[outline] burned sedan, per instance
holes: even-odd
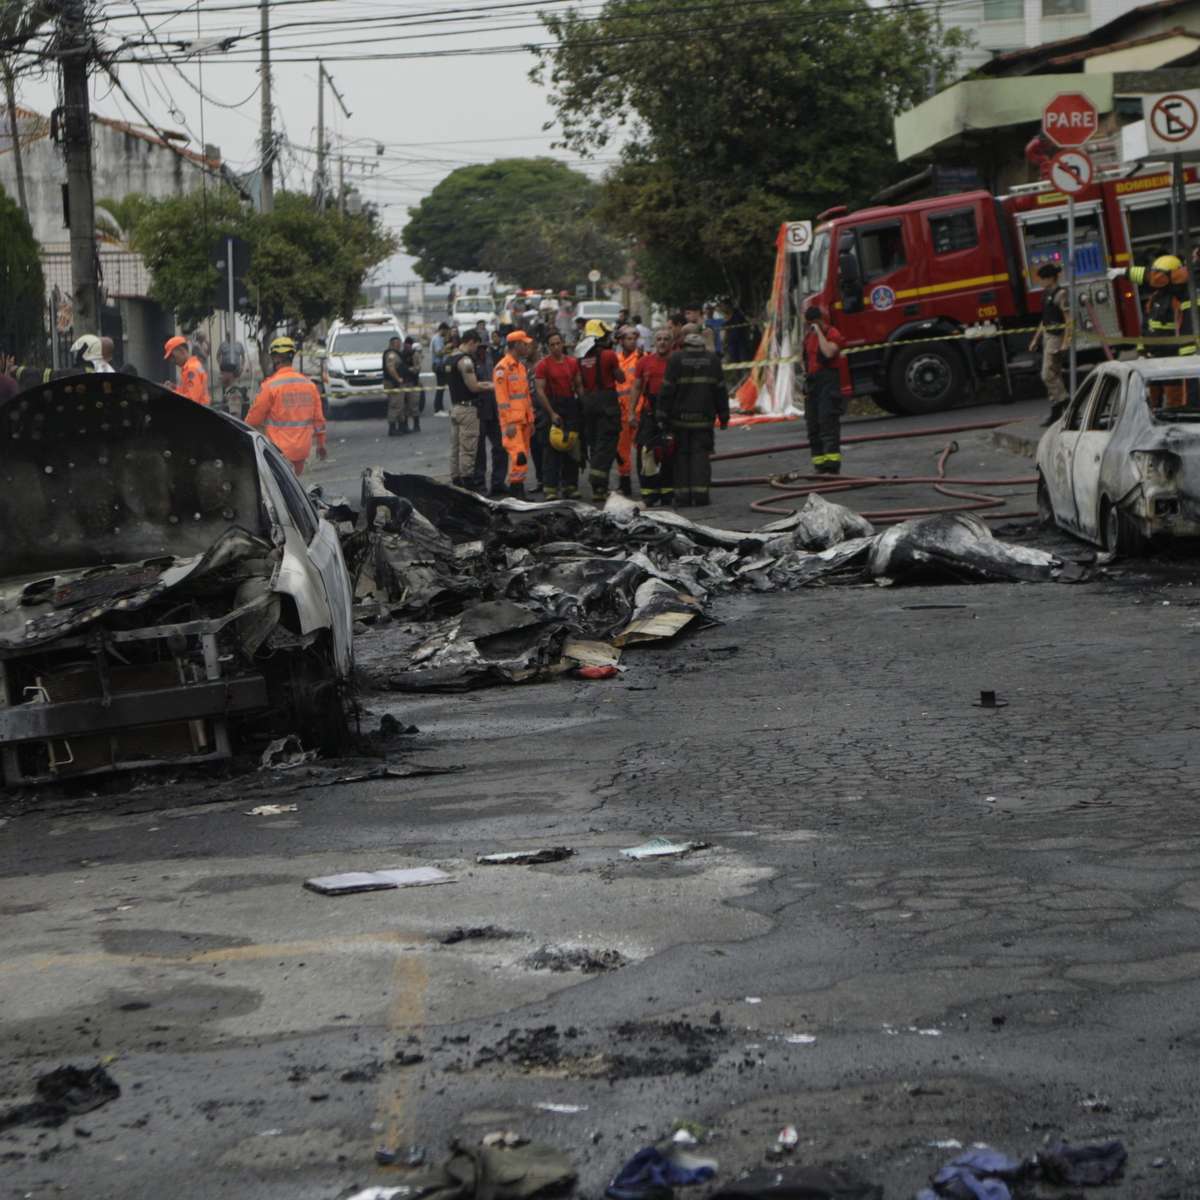
[[[1151,539],[1163,536],[1190,537],[1200,535],[1200,358],[1190,356],[1103,363],[1083,382],[1062,415],[1043,435],[1037,451],[1039,509],[1042,518],[1118,554],[1136,554]]]
[[[68,377],[21,393],[0,405],[0,506],[4,531],[0,551],[0,758],[7,786],[168,762],[217,760],[258,739],[294,732],[310,744],[337,742],[345,731],[341,692],[351,671],[351,596],[348,576],[334,529],[318,516],[288,465],[259,433],[230,416],[212,411],[151,383],[121,374]]]

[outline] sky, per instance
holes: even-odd
[[[412,206],[456,166],[502,157],[550,154],[596,176],[613,158],[585,164],[566,151],[552,149],[555,133],[542,127],[554,117],[544,92],[527,77],[536,57],[528,52],[459,54],[550,40],[535,20],[537,8],[568,8],[561,0],[523,3],[503,0],[272,0],[272,87],[276,129],[288,138],[275,173],[276,187],[310,189],[315,166],[318,67],[315,61],[291,61],[321,56],[351,115],[346,118],[327,86],[325,97],[327,140],[334,154],[345,149],[347,180],[379,207],[384,223],[399,233]],[[243,34],[236,46],[193,57],[179,65],[120,65],[118,73],[125,95],[102,73],[92,80],[93,112],[142,125],[135,104],[161,128],[188,132],[194,149],[203,141],[216,146],[230,167],[241,172],[257,166],[260,108],[258,58],[259,7],[253,0],[116,0],[99,6],[102,44],[122,59],[134,55],[181,58],[175,42]],[[47,114],[56,103],[55,75],[21,83],[17,102]],[[400,254],[373,273],[375,281],[400,283],[415,278],[409,257]],[[403,58],[407,54],[439,54],[443,57]],[[581,5],[590,15],[600,6],[589,2]],[[336,183],[335,159],[329,168]]]

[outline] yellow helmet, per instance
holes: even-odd
[[[560,452],[572,452],[579,441],[579,434],[575,431],[568,432],[560,425],[553,425],[550,430],[549,439],[552,448]]]
[[[586,336],[599,338],[605,336],[610,332],[610,328],[603,320],[597,319],[589,319],[586,324],[584,332]]]
[[[273,354],[294,356],[297,348],[295,342],[290,337],[284,336],[273,339],[269,346],[269,353]]]
[[[1172,254],[1158,256],[1152,263],[1149,274],[1149,282],[1152,288],[1158,289],[1173,285],[1181,285],[1187,282],[1188,274],[1187,270],[1180,258]]]

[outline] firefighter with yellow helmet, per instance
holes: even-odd
[[[1185,314],[1190,318],[1190,304],[1188,298],[1188,269],[1174,253],[1156,256],[1149,267],[1135,266],[1129,270],[1129,279],[1138,286],[1148,285],[1151,290],[1144,303],[1143,334],[1149,338],[1178,336],[1183,329]],[[1153,407],[1178,407],[1186,403],[1183,384],[1151,384],[1149,400]],[[1139,353],[1151,357],[1165,357],[1194,352],[1194,347],[1165,343],[1138,346]]]
[[[320,395],[314,383],[292,366],[297,349],[295,342],[289,336],[276,337],[268,348],[274,371],[263,382],[256,398],[245,419],[249,425],[263,428],[267,437],[287,459],[297,477],[303,473],[315,436],[318,456],[322,461],[327,458],[325,422]]]

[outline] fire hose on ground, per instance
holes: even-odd
[[[751,511],[763,514],[791,515],[795,509],[782,503],[817,494],[827,497],[833,494],[884,486],[931,485],[936,493],[965,503],[942,506],[903,508],[864,511],[860,514],[875,524],[891,524],[919,516],[953,512],[980,511],[1002,508],[1008,503],[1006,497],[967,489],[1028,486],[1037,483],[1037,475],[990,478],[965,478],[946,476],[948,458],[958,450],[958,442],[950,440],[938,454],[936,475],[906,476],[836,476],[791,472],[713,480],[712,487],[766,486],[775,489],[779,494],[750,502]],[[942,436],[998,428],[1012,421],[988,421],[872,434],[850,434],[841,439],[844,444]],[[710,459],[715,462],[807,449],[811,443],[805,440],[715,454]],[[984,519],[1036,517],[1037,511],[1006,512],[989,512]]]

